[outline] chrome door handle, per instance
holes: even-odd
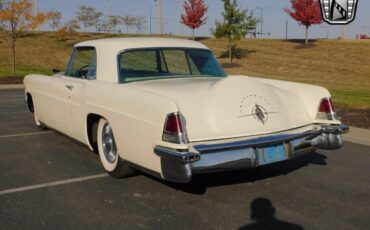
[[[72,85],[66,85],[66,88],[70,89],[68,90],[73,90],[74,86]]]

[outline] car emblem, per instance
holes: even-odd
[[[320,0],[320,4],[322,13],[322,17],[324,21],[330,24],[336,25],[341,24],[347,24],[353,21],[355,18],[357,8],[358,0]]]
[[[266,110],[261,106],[257,104],[252,108],[252,115],[255,119],[263,124],[267,121],[268,116],[266,115],[268,114]]]

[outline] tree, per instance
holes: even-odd
[[[68,31],[72,33],[75,32],[80,29],[80,24],[78,19],[76,18],[74,18],[70,20],[66,23],[65,22],[65,26],[68,30]]]
[[[53,31],[60,26],[60,21],[62,18],[62,13],[56,10],[53,10],[48,12],[47,11],[46,16],[47,20],[50,22],[50,26],[51,26]]]
[[[109,33],[112,29],[116,29],[114,28],[121,23],[120,17],[118,16],[110,16],[108,17],[108,21],[107,25],[109,29],[108,30]]]
[[[14,0],[4,5],[0,12],[0,19],[3,28],[6,41],[8,41],[12,51],[13,61],[13,76],[16,76],[16,43],[19,37],[23,35],[26,31],[37,29],[39,25],[43,24],[45,20],[45,14],[41,12],[33,15],[32,8],[32,3],[28,0]]]
[[[4,7],[4,1],[2,0],[0,0],[0,11],[2,11]],[[0,19],[0,32],[3,28],[3,20]]]
[[[283,9],[287,13],[300,24],[304,25],[306,27],[305,34],[305,44],[308,45],[308,31],[310,26],[316,24],[321,24],[322,22],[321,10],[319,0],[290,0],[291,4],[292,4],[291,9],[287,8]]]
[[[56,31],[56,36],[59,41],[64,41],[66,40],[69,33],[69,28],[68,30],[67,26],[63,26],[63,27]]]
[[[76,17],[84,26],[84,31],[86,32],[87,27],[94,26],[94,19],[96,16],[97,10],[96,12],[95,8],[86,6],[80,6],[78,11],[76,13],[77,16]]]
[[[128,15],[121,17],[121,21],[126,27],[126,32],[128,35],[129,30],[128,32],[129,28],[130,28],[134,26],[135,26],[136,21],[135,18]]]
[[[195,30],[206,23],[207,18],[203,18],[207,12],[208,8],[204,2],[204,0],[189,0],[189,2],[184,2],[183,7],[185,11],[185,14],[181,14],[181,20],[180,22],[185,25],[192,29],[193,33],[193,40],[195,40]]]
[[[245,36],[251,29],[255,27],[258,22],[258,20],[251,15],[248,14],[247,10],[243,10],[239,9],[236,0],[223,0],[224,4],[223,21],[216,21],[216,28],[212,31],[213,35],[217,38],[225,37],[228,38],[229,63],[232,63],[234,57],[233,50],[234,45],[233,44],[233,40],[239,40]]]
[[[139,34],[140,34],[142,29],[143,29],[145,22],[146,24],[146,19],[144,17],[140,16],[136,17],[134,21],[134,25],[136,28]]]
[[[91,25],[95,27],[96,31],[97,32],[98,32],[100,21],[101,16],[102,18],[103,13],[99,11],[96,11],[92,13],[91,18]]]

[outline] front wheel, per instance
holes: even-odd
[[[104,119],[100,119],[98,126],[97,137],[98,151],[100,159],[104,169],[113,177],[118,178],[126,177],[130,176],[134,174],[134,170],[130,167],[120,158],[118,153],[114,136],[112,128],[108,121]]]
[[[39,121],[35,112],[33,114],[35,123],[38,128],[42,130],[47,130],[47,128],[44,124]]]
[[[39,121],[37,116],[35,110],[32,98],[29,94],[26,99],[27,103],[28,109],[33,115],[35,123],[36,126],[42,130],[46,130],[47,128],[44,124]]]

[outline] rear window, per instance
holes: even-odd
[[[156,49],[134,50],[126,51],[120,54],[119,59],[120,81],[121,83],[128,82],[159,79],[191,77],[225,77],[226,75],[214,56],[209,50],[196,49],[170,48],[154,48]]]

